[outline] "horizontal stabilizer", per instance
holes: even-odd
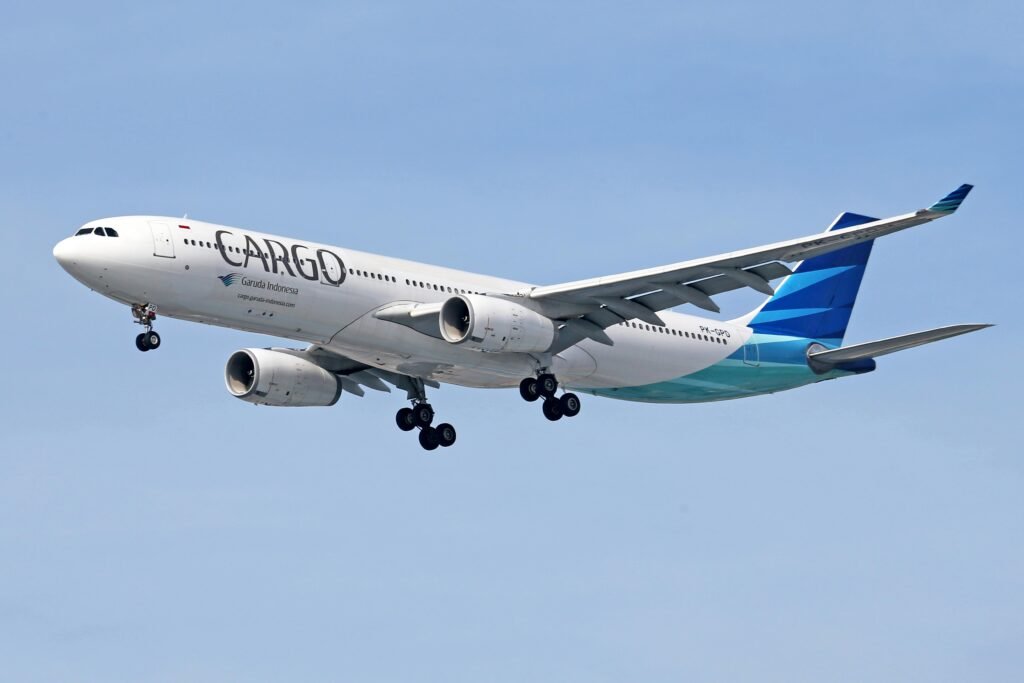
[[[881,340],[846,346],[835,349],[812,352],[808,354],[808,360],[814,367],[825,369],[876,357],[990,327],[990,324],[961,324],[932,329]]]

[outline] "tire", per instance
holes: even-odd
[[[433,429],[439,446],[444,447],[449,447],[455,443],[457,435],[454,427],[448,423],[443,423],[434,428]]]
[[[579,414],[581,407],[581,403],[578,396],[573,393],[565,393],[559,398],[559,403],[561,411],[565,417],[574,417]]]
[[[145,352],[149,350],[145,343],[145,333],[140,333],[136,338],[135,343],[138,350],[142,352]]]
[[[553,397],[558,388],[558,384],[554,375],[548,374],[541,374],[537,380],[537,392],[544,397]]]
[[[151,331],[144,334],[144,342],[149,350],[154,350],[160,347],[161,341],[160,335],[154,331]]]
[[[563,415],[559,400],[552,398],[546,398],[542,407],[542,412],[547,419],[551,421],[558,421]]]
[[[423,449],[429,451],[435,450],[440,445],[437,436],[436,430],[428,426],[422,429],[419,434],[419,442]]]
[[[408,407],[404,407],[397,412],[396,417],[396,423],[399,429],[403,431],[410,431],[416,427],[413,415],[413,410]]]
[[[525,378],[520,384],[519,389],[521,397],[528,402],[534,402],[540,397],[537,380],[533,378]]]
[[[415,426],[423,428],[429,427],[433,420],[434,416],[434,412],[431,406],[426,403],[420,403],[412,409]]]

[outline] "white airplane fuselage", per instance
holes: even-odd
[[[484,388],[516,387],[527,402],[539,401],[544,417],[553,421],[580,414],[578,391],[623,400],[664,403],[708,402],[772,393],[830,379],[874,371],[876,357],[983,329],[987,324],[952,325],[851,345],[842,344],[873,246],[879,237],[931,222],[955,212],[973,187],[964,183],[927,208],[884,219],[843,211],[824,232],[708,257],[583,280],[541,286],[199,221],[153,216],[125,216],[92,221],[56,245],[53,255],[64,269],[88,287],[127,306],[145,331],[134,340],[139,351],[156,350],[162,343],[153,323],[161,315],[306,342],[306,348],[246,348],[233,352],[224,366],[228,393],[250,403],[275,406],[331,406],[345,393],[363,397],[366,388],[390,392],[389,385],[405,391],[411,404],[395,413],[396,426],[403,431],[419,430],[419,444],[427,450],[454,445],[457,433],[451,423],[437,423],[425,389],[445,383]],[[748,315],[727,322],[668,310],[685,304],[718,312],[713,296],[744,287],[769,297]]]
[[[205,323],[316,344],[375,368],[471,387],[512,387],[546,367],[567,387],[616,397],[614,390],[676,380],[713,366],[742,349],[753,333],[747,326],[673,312],[661,312],[666,328],[631,321],[607,328],[613,347],[587,339],[547,359],[543,354],[481,352],[421,333],[411,328],[373,317],[376,311],[395,302],[440,303],[459,293],[527,295],[530,284],[188,219],[133,216],[93,220],[82,228],[108,227],[116,230],[118,237],[90,234],[68,237],[54,248],[55,257],[70,274],[90,288],[123,304],[151,304],[160,316]],[[711,400],[759,393],[760,389],[731,386],[729,391],[703,393],[701,398],[679,395],[674,401]],[[803,371],[793,386],[825,378]],[[753,357],[748,364],[752,380],[758,369]],[[657,397],[623,396],[635,400],[664,400]]]

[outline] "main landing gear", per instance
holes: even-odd
[[[161,343],[160,335],[153,328],[153,324],[157,316],[155,307],[148,304],[134,304],[131,308],[132,314],[135,319],[135,323],[145,326],[145,332],[136,336],[136,346],[138,350],[144,352],[157,349]]]
[[[405,407],[399,410],[396,415],[396,425],[403,431],[411,431],[419,427],[419,443],[426,451],[432,451],[439,447],[449,447],[455,443],[457,435],[454,427],[448,423],[442,423],[436,426],[432,426],[435,415],[433,408],[427,401],[421,380],[415,383],[415,395],[412,407]]]
[[[526,378],[520,384],[520,393],[522,398],[530,403],[543,398],[542,411],[545,417],[551,421],[556,421],[564,417],[573,417],[579,414],[581,407],[580,400],[576,394],[568,392],[564,393],[559,397],[554,396],[559,386],[556,378],[551,373],[542,373],[536,378]]]

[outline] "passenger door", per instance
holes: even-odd
[[[170,225],[164,222],[158,221],[150,221],[149,224],[152,234],[154,242],[154,256],[169,258],[175,258]]]

